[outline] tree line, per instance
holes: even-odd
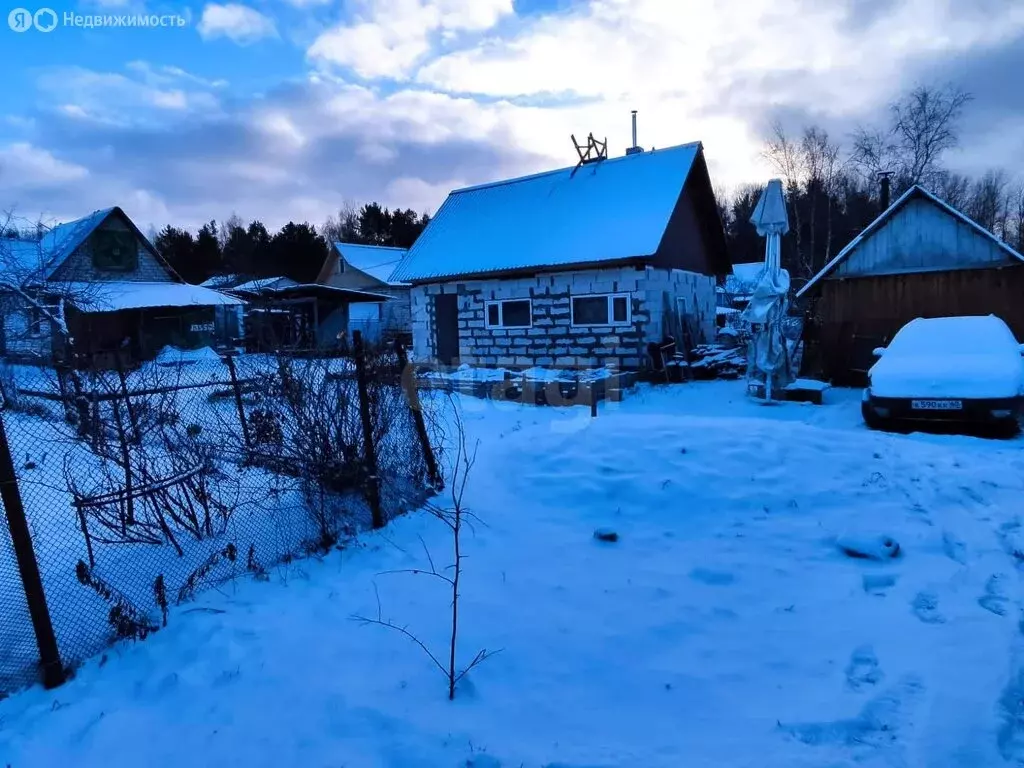
[[[198,284],[215,275],[235,275],[249,279],[268,277],[287,276],[301,283],[314,282],[335,242],[343,242],[409,248],[429,221],[427,213],[420,215],[410,209],[392,211],[373,201],[358,208],[348,205],[319,226],[291,221],[272,234],[259,219],[247,223],[235,214],[222,223],[211,221],[205,224],[194,234],[188,230],[167,225],[153,239],[154,246],[171,267],[187,282]]]
[[[950,85],[921,85],[903,95],[890,105],[886,119],[878,124],[857,126],[844,142],[831,137],[821,126],[810,124],[793,134],[775,123],[765,143],[763,155],[778,176],[784,181],[791,230],[782,241],[782,265],[788,269],[797,288],[809,279],[881,213],[880,176],[884,174],[890,178],[892,201],[916,183],[964,213],[1019,251],[1024,252],[1024,181],[1014,184],[1005,170],[996,167],[974,178],[952,171],[943,163],[950,150],[958,146],[961,122],[972,100],[971,94]],[[717,194],[733,263],[762,261],[765,245],[749,221],[764,185],[746,184],[730,195]]]

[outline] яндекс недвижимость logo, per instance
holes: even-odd
[[[8,14],[8,23],[11,29],[16,32],[24,32],[34,28],[42,32],[49,32],[54,30],[58,24],[58,18],[56,12],[49,8],[41,8],[34,13],[24,8],[15,8]]]

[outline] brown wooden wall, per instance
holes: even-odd
[[[824,280],[814,310],[821,373],[835,384],[861,386],[866,382],[866,371],[875,362],[871,352],[876,346],[884,346],[903,325],[918,317],[995,314],[1007,322],[1019,340],[1024,341],[1024,265],[1018,267],[988,268]]]

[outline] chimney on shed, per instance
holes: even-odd
[[[626,150],[626,156],[643,152],[643,149],[637,145],[637,110],[632,110],[632,146]]]
[[[880,184],[880,206],[881,212],[885,212],[890,207],[891,201],[891,182],[890,178],[892,175],[892,171],[883,171],[878,173]]]

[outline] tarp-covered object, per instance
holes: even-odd
[[[788,306],[787,298],[790,286],[789,272],[781,268],[781,236],[790,230],[781,180],[775,179],[770,181],[758,202],[751,220],[759,235],[766,237],[765,266],[742,318],[757,328],[750,346],[748,380],[764,385],[764,398],[771,399],[773,391],[779,391],[789,383],[791,377],[788,345],[782,330]]]

